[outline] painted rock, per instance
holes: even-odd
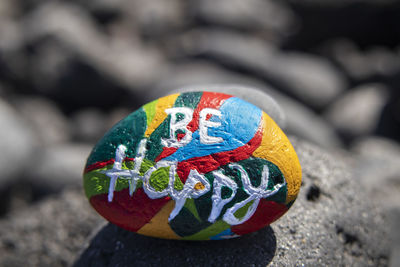
[[[220,93],[206,92],[188,92],[164,97],[145,105],[116,124],[96,145],[88,158],[84,173],[84,186],[86,195],[94,209],[110,222],[130,231],[149,236],[162,238],[192,240],[215,240],[235,237],[261,229],[282,216],[294,202],[299,191],[301,180],[301,168],[296,154],[287,137],[270,117],[257,107],[236,97]]]

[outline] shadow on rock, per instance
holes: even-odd
[[[147,237],[131,232],[125,230],[110,224],[101,229],[92,240],[89,246],[81,255],[74,265],[75,267],[84,266],[192,266],[265,266],[272,261],[276,250],[276,238],[272,227],[267,227],[260,231],[236,239],[216,241],[188,241],[166,240]]]

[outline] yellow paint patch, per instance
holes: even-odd
[[[173,209],[175,205],[175,202],[171,200],[151,219],[152,220],[136,232],[140,234],[153,237],[168,239],[181,239],[181,237],[176,234],[170,227],[168,222],[168,218]]]
[[[205,188],[204,184],[203,184],[200,182],[199,182],[195,184],[194,189],[199,190],[203,190]]]
[[[286,203],[295,200],[299,192],[301,184],[301,167],[296,153],[288,138],[279,127],[267,114],[263,112],[263,137],[260,146],[253,152],[253,156],[265,159],[277,165],[285,177],[287,184],[288,193]]]
[[[164,121],[167,116],[167,114],[164,109],[172,108],[179,94],[174,94],[158,99],[155,109],[155,114],[150,124],[149,124],[145,133],[145,136],[148,137],[152,134],[157,127]]]

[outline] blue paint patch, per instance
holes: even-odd
[[[227,229],[220,233],[214,236],[210,237],[210,240],[219,240],[228,239],[233,237],[237,235],[236,234],[232,232],[230,228]]]
[[[233,150],[238,148],[248,143],[254,136],[257,132],[262,115],[262,111],[257,107],[247,102],[235,97],[233,97],[226,100],[219,109],[221,112],[221,117],[213,116],[209,121],[220,122],[222,126],[216,127],[208,127],[208,134],[210,136],[221,137],[224,141],[220,143],[212,144],[201,144],[199,130],[198,130],[193,133],[191,142],[185,146],[178,149],[175,153],[164,159],[164,160],[177,161],[182,161],[197,157],[207,156],[211,154]]]

